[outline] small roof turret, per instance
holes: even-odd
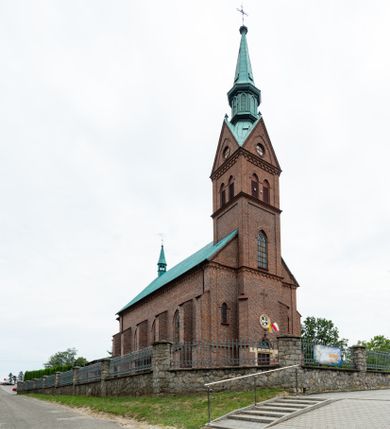
[[[164,247],[162,244],[161,247],[159,259],[157,264],[158,266],[158,276],[160,276],[166,272],[167,265],[165,257]]]

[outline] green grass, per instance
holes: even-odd
[[[164,426],[169,426],[184,429],[199,429],[208,421],[207,393],[198,394],[146,396],[134,397],[94,397],[63,395],[28,394],[30,396],[47,401],[55,402],[72,407],[85,408],[95,411],[117,415]],[[247,392],[213,392],[212,397],[212,419],[216,418],[236,409],[253,404],[254,392]],[[271,398],[283,392],[279,389],[258,389],[257,396],[258,402]]]

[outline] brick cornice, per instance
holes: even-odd
[[[253,154],[245,149],[241,148],[240,149],[244,157],[250,162],[254,165],[272,174],[280,176],[281,172],[281,169],[273,165]]]
[[[218,262],[213,261],[209,261],[206,265],[206,267],[208,267],[220,270],[230,271],[236,272],[237,270],[237,268],[227,266],[222,264]]]
[[[233,153],[224,163],[213,172],[210,177],[213,180],[218,179],[236,163],[239,156],[244,156],[249,162],[265,171],[266,171],[274,175],[280,176],[281,172],[281,169],[275,166],[253,154],[245,149],[241,147]]]
[[[220,177],[233,166],[236,162],[240,155],[240,149],[238,149],[219,167],[211,174],[210,178],[213,180],[217,179]]]
[[[300,286],[292,283],[284,282],[283,281],[282,286],[290,288],[296,289]]]
[[[243,266],[239,268],[238,271],[243,272],[249,272],[258,276],[267,278],[279,281],[283,281],[283,277],[281,277],[263,270],[254,269],[250,267],[244,266]]]
[[[256,198],[251,195],[246,193],[246,192],[241,191],[238,193],[222,207],[218,209],[213,213],[212,213],[211,217],[214,218],[218,216],[222,213],[230,209],[242,196],[250,201],[255,203],[273,212],[279,214],[283,211],[276,207],[266,203]]]

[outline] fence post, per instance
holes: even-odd
[[[366,372],[367,370],[367,356],[366,347],[361,345],[356,345],[351,347],[352,357],[353,364],[355,369],[360,372]]]
[[[169,384],[169,379],[170,375],[169,372],[171,361],[171,349],[172,343],[168,341],[161,341],[153,343],[152,360],[153,382],[153,393],[161,393],[167,391]]]
[[[279,363],[281,367],[295,365],[297,364],[301,365],[303,361],[303,356],[301,346],[301,337],[285,335],[278,337],[278,353]],[[288,388],[297,393],[299,392],[299,375],[302,371],[298,367],[296,371],[293,367],[291,370],[281,371],[280,374],[280,384],[284,387]]]
[[[79,372],[80,366],[77,366],[73,367],[73,383],[72,390],[74,396],[76,393],[76,386],[78,382],[79,376]]]
[[[42,379],[42,389],[45,389],[46,387],[46,382],[47,376],[43,376]]]
[[[103,397],[107,396],[107,388],[106,379],[109,377],[110,373],[110,360],[109,358],[105,358],[101,360],[101,388],[100,386],[101,396]]]
[[[17,384],[17,393],[19,393],[23,391],[25,391],[25,385],[23,381],[18,381]]]
[[[61,372],[57,371],[55,374],[55,385],[54,383],[55,391],[59,386],[60,376]]]

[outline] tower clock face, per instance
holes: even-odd
[[[223,152],[223,156],[225,160],[226,159],[229,157],[230,153],[230,148],[228,147],[226,147]]]
[[[264,156],[265,150],[263,145],[259,144],[256,145],[256,150],[259,156],[262,157]]]

